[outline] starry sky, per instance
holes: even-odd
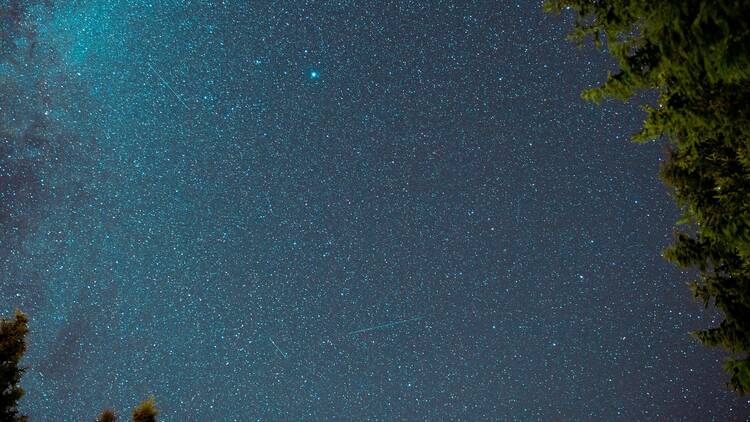
[[[602,82],[615,65],[592,47],[578,49],[565,39],[572,17],[544,14],[538,2],[413,0],[359,1],[72,1],[2,0],[0,10],[0,313],[21,307],[31,318],[22,409],[35,421],[90,420],[105,406],[126,414],[142,399],[155,394],[164,421],[331,420],[729,420],[749,414],[748,404],[725,389],[721,352],[699,346],[686,333],[716,323],[718,317],[691,300],[686,284],[692,277],[662,260],[659,252],[669,243],[677,211],[657,176],[664,144],[635,145],[628,140],[644,117],[638,105],[608,102],[599,107],[579,99],[580,91]]]

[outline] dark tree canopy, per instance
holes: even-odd
[[[642,129],[634,138],[643,142],[662,137],[670,141],[669,156],[661,171],[662,178],[673,190],[673,194],[683,213],[673,244],[664,253],[665,257],[683,268],[698,268],[701,277],[690,285],[694,296],[707,307],[712,304],[725,316],[719,326],[693,333],[704,345],[724,347],[731,354],[724,367],[730,376],[728,386],[743,396],[750,391],[750,214],[750,18],[750,0],[552,0],[547,3],[548,10],[559,11],[570,9],[576,14],[576,23],[571,38],[582,44],[590,35],[598,47],[604,47],[619,62],[620,71],[610,75],[603,85],[582,93],[584,98],[598,102],[605,98],[627,100],[643,89],[658,92],[657,105],[646,108],[647,116]]]
[[[28,417],[19,414],[17,406],[24,393],[19,384],[25,370],[19,363],[26,350],[25,338],[28,331],[28,319],[25,314],[17,310],[13,319],[0,318],[0,422],[28,422]],[[156,422],[159,411],[156,407],[155,398],[152,396],[140,404],[133,412],[133,422]],[[116,422],[116,416],[113,410],[104,410],[94,422]]]
[[[137,407],[133,410],[133,422],[156,422],[159,411],[156,407],[155,399],[153,396],[148,399],[144,401]]]
[[[25,337],[28,331],[28,319],[22,312],[16,311],[13,319],[0,318],[0,421],[15,422],[27,421],[26,417],[19,414],[17,407],[19,401],[25,393],[19,384],[25,369],[19,363],[26,349]]]
[[[104,410],[95,421],[96,422],[115,422],[116,420],[116,416],[113,410],[107,409],[109,410]]]

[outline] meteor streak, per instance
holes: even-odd
[[[272,338],[268,337],[270,341],[277,350],[285,359],[288,357],[286,353],[274,342]]]
[[[374,330],[383,329],[402,324],[423,319],[424,319],[424,316],[419,316],[403,320],[395,321],[371,327],[350,332],[348,335],[353,335],[362,333]]]
[[[173,89],[169,83],[157,72],[149,62],[145,62],[150,69],[162,82],[174,95],[177,99],[186,109],[190,110],[190,108]]]

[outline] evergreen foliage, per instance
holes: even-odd
[[[28,319],[26,315],[17,309],[13,319],[0,318],[0,422],[28,422],[28,417],[19,414],[17,407],[19,401],[24,394],[24,390],[19,385],[22,375],[26,369],[18,364],[26,350],[25,338],[28,332]],[[156,422],[159,411],[156,407],[155,398],[152,396],[140,404],[133,412],[133,422]],[[116,422],[116,416],[113,410],[104,410],[94,422]]]
[[[159,411],[156,407],[155,399],[153,396],[139,404],[139,406],[134,409],[132,414],[133,418],[133,422],[156,422]]]
[[[19,414],[17,406],[19,401],[25,393],[19,384],[25,369],[19,363],[26,349],[25,337],[28,332],[28,320],[25,314],[17,310],[13,319],[0,318],[0,421],[9,422],[25,422],[28,418]]]
[[[640,143],[665,136],[670,142],[670,153],[660,173],[683,211],[673,244],[663,253],[666,258],[683,268],[698,268],[701,277],[690,285],[694,296],[707,307],[713,304],[725,317],[718,326],[693,333],[704,345],[724,347],[731,355],[724,366],[730,377],[728,386],[742,396],[750,391],[750,201],[750,18],[750,0],[549,0],[545,6],[551,11],[572,10],[577,17],[571,39],[581,44],[591,37],[599,48],[604,48],[618,61],[620,70],[610,75],[604,84],[583,93],[584,98],[597,102],[605,98],[628,100],[642,90],[655,90],[658,94],[657,105],[646,108],[647,116],[641,131],[633,137]]]
[[[116,420],[116,416],[113,410],[108,409],[103,411],[95,421],[96,422],[115,422]]]

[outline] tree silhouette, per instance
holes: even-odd
[[[750,19],[750,0],[670,0],[666,1],[624,0],[595,1],[583,0],[549,0],[545,6],[551,11],[571,10],[577,15],[571,38],[580,44],[590,37],[598,47],[605,48],[619,63],[619,72],[610,74],[605,84],[582,93],[584,98],[597,102],[605,98],[628,100],[642,90],[655,90],[658,94],[657,105],[646,107],[647,117],[641,130],[633,139],[643,142],[662,137],[670,140],[668,161],[662,166],[661,175],[684,213],[675,232],[675,241],[664,253],[664,257],[682,267],[699,269],[700,277],[690,285],[694,296],[707,307],[712,304],[725,316],[719,326],[692,333],[705,345],[722,347],[731,353],[724,367],[730,376],[728,386],[742,396],[750,390],[750,212]]]
[[[105,410],[104,410],[94,422],[115,422],[116,420],[116,416],[113,410],[109,409]]]
[[[26,350],[26,343],[25,338],[28,331],[28,318],[23,312],[16,310],[13,319],[0,317],[0,422],[28,422],[28,417],[19,414],[17,407],[20,400],[24,394],[24,390],[18,385],[26,368],[18,365]],[[153,396],[142,402],[132,413],[134,422],[156,422],[159,411],[156,407],[155,399]],[[94,422],[116,422],[116,416],[113,410],[104,410]]]
[[[0,318],[0,420],[11,422],[22,422],[27,420],[26,416],[20,415],[17,408],[19,400],[23,397],[24,391],[19,384],[25,369],[19,363],[26,349],[25,337],[28,331],[28,320],[25,314],[17,310],[13,319]]]
[[[159,411],[156,407],[155,399],[153,396],[139,404],[139,406],[134,409],[132,414],[133,418],[133,422],[156,422]]]

